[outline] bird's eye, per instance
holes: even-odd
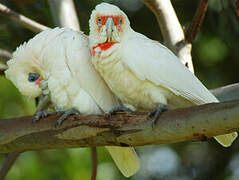
[[[29,73],[28,76],[28,81],[30,82],[34,82],[38,80],[40,76],[39,74],[35,73]]]
[[[97,19],[97,25],[100,25],[102,21],[100,17]]]
[[[121,17],[118,21],[118,24],[121,25],[122,23],[122,19]]]

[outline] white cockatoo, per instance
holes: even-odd
[[[170,50],[158,42],[152,40],[141,34],[134,31],[130,26],[129,20],[125,13],[116,6],[108,3],[100,3],[93,11],[89,22],[90,26],[90,44],[93,57],[93,63],[98,72],[99,72],[115,95],[118,96],[125,106],[142,111],[151,111],[158,107],[167,107],[168,109],[183,108],[195,105],[199,105],[207,103],[219,102],[209,91],[180,61]],[[222,145],[226,147],[230,146],[237,136],[236,132],[217,136],[214,138]]]
[[[108,88],[104,81],[95,70],[91,62],[91,56],[88,37],[81,32],[77,32],[67,28],[57,28],[46,30],[40,33],[26,43],[17,48],[17,49],[13,54],[13,58],[7,62],[8,68],[5,72],[7,78],[10,79],[23,95],[34,98],[38,96],[44,91],[48,91],[52,103],[55,108],[59,110],[67,110],[72,108],[77,110],[82,114],[99,114],[110,111],[113,107],[118,106],[118,101]],[[139,168],[139,162],[136,154],[133,148],[127,147],[120,147],[106,146],[107,149],[124,176],[129,177],[136,173]],[[44,81],[44,85],[40,82]],[[47,90],[46,87],[46,81],[47,83]]]

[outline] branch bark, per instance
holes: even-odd
[[[38,23],[37,22],[30,19],[12,10],[4,5],[0,3],[0,14],[1,14],[6,17],[18,24],[34,32],[38,33],[48,28],[48,27]]]
[[[5,159],[2,164],[0,171],[0,180],[4,180],[4,179],[8,173],[11,168],[14,164],[18,157],[20,156],[20,152],[15,152],[7,154],[6,158]],[[41,111],[48,107],[50,103],[49,97],[47,96],[43,96],[42,95],[41,100],[38,106],[37,105],[36,113]]]
[[[149,9],[154,13],[156,17],[162,33],[166,46],[174,52],[179,58],[182,62],[184,64],[190,69],[190,71],[194,72],[191,54],[191,45],[190,43],[186,43],[185,38],[184,32],[181,25],[180,24],[173,7],[170,0],[142,0]]]
[[[55,127],[57,115],[52,115],[42,119],[39,123],[32,124],[32,116],[1,120],[0,123],[0,153],[20,152],[34,150],[65,148],[89,147],[115,145],[116,146],[131,146],[154,145],[174,143],[183,141],[194,140],[205,140],[211,137],[227,133],[233,132],[239,129],[239,101],[229,101],[229,102],[205,104],[206,105],[196,106],[184,109],[168,110],[162,114],[156,124],[152,127],[152,122],[147,113],[118,113],[112,116],[106,115],[72,116],[68,117],[66,121],[59,127]]]

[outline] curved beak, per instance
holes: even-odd
[[[107,39],[110,40],[112,35],[114,23],[112,18],[110,17],[109,17],[106,22],[105,24],[106,26],[106,31]]]

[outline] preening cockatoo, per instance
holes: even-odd
[[[23,95],[34,98],[40,95],[43,91],[42,82],[47,82],[48,88],[44,87],[44,91],[48,90],[51,101],[56,109],[61,110],[65,110],[73,108],[77,110],[82,114],[100,114],[104,112],[107,112],[117,105],[118,107],[118,101],[108,88],[104,81],[95,70],[91,62],[91,55],[89,45],[88,37],[80,32],[76,32],[67,28],[56,28],[46,30],[40,33],[26,43],[17,48],[17,49],[13,54],[13,58],[7,63],[9,68],[5,72],[7,78],[10,79]],[[118,147],[106,146],[107,149],[124,176],[128,177],[136,173],[139,168],[139,162],[136,154],[133,148]]]
[[[105,80],[110,88],[121,100],[126,107],[133,107],[135,109],[145,111],[152,111],[160,105],[166,106],[169,109],[181,108],[208,103],[219,102],[209,91],[179,60],[170,50],[158,42],[152,40],[141,34],[134,31],[130,26],[129,20],[125,13],[116,6],[106,3],[100,3],[93,11],[89,22],[90,26],[90,44],[93,57],[93,64],[97,70]],[[214,137],[220,144],[226,147],[230,146],[237,136],[236,132]]]

